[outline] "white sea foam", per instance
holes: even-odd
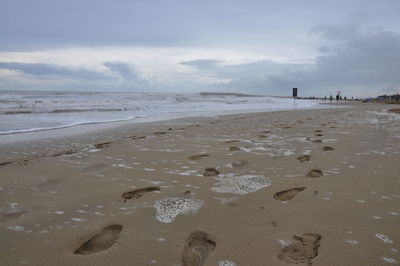
[[[17,231],[15,232],[20,232],[25,230],[25,228],[21,226],[13,225],[15,226],[7,226],[6,229],[8,230]]]
[[[391,240],[386,236],[382,234],[376,233],[375,236],[384,242],[390,244],[395,243]]]
[[[236,266],[236,263],[232,261],[228,260],[222,260],[224,261],[219,261],[218,266]]]
[[[166,223],[170,223],[174,221],[176,217],[181,214],[185,215],[189,215],[194,214],[201,208],[204,203],[204,200],[185,198],[167,198],[160,200],[156,201],[154,206],[157,212],[156,217],[160,222]]]
[[[230,193],[242,195],[257,191],[263,188],[271,185],[271,180],[262,175],[245,175],[241,176],[237,176],[225,178],[214,178],[219,181],[215,186],[211,188],[212,191],[220,193]]]
[[[399,261],[393,258],[385,257],[381,257],[382,260],[388,263],[394,264],[398,264],[399,262]]]
[[[349,239],[346,239],[345,242],[350,244],[353,245],[357,245],[360,243],[358,241]]]

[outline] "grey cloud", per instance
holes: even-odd
[[[282,95],[289,95],[291,87],[299,87],[304,95],[324,96],[339,89],[348,95],[364,97],[397,90],[400,83],[400,77],[398,73],[400,68],[400,35],[396,33],[377,28],[362,28],[356,25],[348,25],[346,26],[320,26],[312,33],[318,33],[328,44],[320,48],[321,54],[315,58],[315,62],[299,64],[289,63],[278,63],[270,61],[264,61],[247,64],[228,66],[213,65],[212,70],[217,76],[231,79],[231,82],[224,84],[215,84],[214,88],[220,90],[233,90]]]
[[[130,65],[126,63],[120,62],[105,62],[102,64],[111,70],[111,71],[116,72],[124,79],[127,80],[131,80],[139,78],[136,70]]]
[[[197,60],[182,62],[179,64],[195,67],[199,69],[209,69],[215,67],[220,63],[223,62],[219,60],[207,59],[200,59],[202,60]]]
[[[0,89],[32,89],[32,79],[41,80],[40,84],[36,84],[34,89],[43,90],[55,89],[72,90],[119,90],[128,91],[149,89],[150,85],[148,81],[139,77],[134,69],[134,67],[122,62],[106,62],[102,65],[117,73],[124,79],[118,79],[108,73],[80,68],[72,68],[60,65],[41,63],[0,62],[0,69],[4,69],[13,70],[25,74],[16,79],[5,77],[0,77]]]
[[[392,25],[398,21],[398,12],[400,5],[399,0],[385,0],[384,3],[374,0],[354,0],[350,1],[338,0],[306,0],[302,1],[254,0],[250,1],[234,0],[206,0],[198,1],[176,0],[129,1],[121,0],[96,2],[77,0],[37,0],[33,1],[19,0],[2,0],[0,11],[0,50],[33,50],[70,46],[123,46],[127,45],[164,46],[217,46],[226,47],[243,45],[247,47],[270,45],[281,45],[285,42],[294,42],[298,45],[305,35],[304,30],[318,23],[336,23],[356,14],[362,13],[374,18],[386,25]]]
[[[24,73],[30,75],[38,76],[43,78],[55,76],[59,76],[67,78],[77,79],[92,80],[99,80],[112,79],[109,77],[100,72],[94,71],[89,70],[81,68],[71,68],[54,64],[38,63],[31,63],[9,62],[0,62],[0,69],[6,69],[13,70]]]

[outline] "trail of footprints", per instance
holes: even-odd
[[[295,243],[284,247],[278,257],[279,260],[292,264],[305,263],[311,266],[311,260],[317,256],[321,238],[321,234],[311,233],[306,233],[300,237],[294,236]],[[194,231],[187,239],[181,255],[181,259],[184,266],[199,266],[204,265],[206,260],[209,255],[216,247],[216,243],[208,233],[203,231]],[[103,251],[110,248],[117,240],[124,226],[117,224],[113,224],[103,227],[101,231],[79,246],[73,253],[79,255],[87,255]],[[124,192],[121,196],[124,202],[131,199],[138,199],[150,192],[159,191],[161,187],[153,186]],[[289,201],[296,197],[297,194],[305,190],[307,187],[296,187],[281,191],[274,194],[275,199],[281,201]],[[219,171],[212,167],[205,168],[203,175],[206,177],[219,176]],[[245,160],[236,160],[231,162],[232,168],[242,168],[247,166],[249,162]],[[317,169],[311,169],[305,176],[315,178],[323,176],[322,170]],[[211,155],[207,154],[199,154],[186,158],[189,160],[200,160]],[[302,155],[296,159],[301,163],[310,161],[312,157],[309,155]],[[105,142],[94,145],[95,149],[107,148],[112,142]],[[227,149],[230,151],[240,151],[240,147],[232,146]],[[332,147],[326,146],[321,149],[327,151],[334,151]],[[322,137],[321,130],[315,130],[315,136]],[[158,136],[166,134],[166,132],[156,132],[152,135]],[[129,138],[133,140],[138,139],[144,139],[145,136],[138,137],[134,136]],[[67,151],[53,156],[57,156],[74,153]],[[322,143],[321,139],[311,140],[315,143]],[[225,143],[232,143],[239,142],[238,140],[230,140]],[[0,163],[1,167],[13,162]],[[263,134],[268,134],[271,131],[262,131]],[[266,138],[266,135],[260,135],[260,138]],[[291,128],[289,127],[282,127],[285,129]]]

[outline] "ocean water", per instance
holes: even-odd
[[[234,94],[211,94],[207,93],[195,94],[140,93],[103,92],[20,92],[0,91],[0,135],[21,133],[63,128],[86,124],[103,123],[132,120],[140,118],[154,119],[158,117],[163,118],[226,114],[282,110],[316,108],[319,102],[306,100],[295,100],[288,98],[281,98],[265,96],[254,96]]]

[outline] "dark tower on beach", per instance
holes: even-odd
[[[292,97],[296,98],[298,95],[298,89],[297,88],[293,88],[292,95]]]

